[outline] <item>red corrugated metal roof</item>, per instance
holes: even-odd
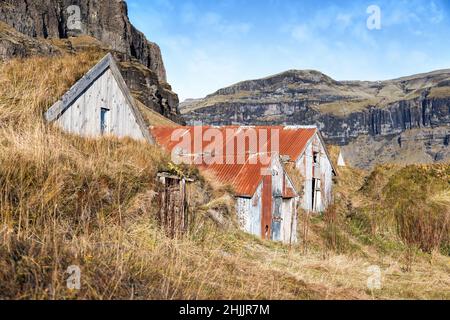
[[[297,195],[297,194],[292,188],[288,187],[284,190],[283,194],[283,198],[286,199],[291,199],[296,197]]]
[[[289,156],[294,162],[302,155],[308,143],[318,130],[314,128],[292,128],[279,126],[237,127],[239,126],[216,127],[207,126],[201,127],[194,127],[152,127],[150,131],[156,142],[168,151],[182,154],[183,159],[198,160],[197,165],[202,169],[212,172],[220,183],[232,185],[237,195],[252,197],[261,183],[263,176],[262,172],[269,167],[268,162],[262,163],[258,160],[260,156],[266,156],[268,160],[274,155]],[[256,134],[257,146],[250,146],[247,139],[244,147],[238,148],[238,142],[252,134]],[[201,159],[206,154],[222,160],[221,164],[208,164]],[[182,137],[191,137],[183,150],[173,150],[179,146]],[[270,138],[272,134],[275,136],[279,135],[279,147],[272,150],[272,142]],[[223,139],[216,141],[210,137],[203,137],[207,130],[213,137],[217,132]],[[295,191],[287,188],[284,193],[285,198],[295,197]]]

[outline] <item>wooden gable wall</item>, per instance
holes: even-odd
[[[106,120],[106,126],[105,135],[113,135],[120,138],[129,137],[138,140],[143,140],[144,136],[136,118],[125,96],[112,73],[111,69],[107,69],[101,76],[88,87],[86,91],[75,100],[59,118],[57,122],[65,131],[76,134],[88,137],[96,137],[102,135],[101,122],[101,108],[108,109],[108,114]]]

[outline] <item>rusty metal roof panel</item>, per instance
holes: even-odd
[[[268,159],[276,154],[288,156],[295,162],[303,153],[312,137],[317,133],[317,128],[289,128],[281,126],[269,126],[241,127],[237,126],[215,127],[210,126],[196,127],[152,127],[150,131],[156,142],[171,154],[180,143],[180,139],[188,134],[190,138],[190,150],[184,150],[183,159],[200,159],[207,156],[219,159],[220,163],[208,164],[204,160],[198,165],[200,169],[212,172],[220,183],[232,186],[238,196],[252,197],[263,180],[264,172],[268,169],[270,161],[264,164],[259,161],[254,162],[255,152],[264,151]],[[238,149],[238,142],[250,134],[255,133],[248,130],[256,130],[257,143],[256,150],[252,150],[247,142],[242,150]],[[270,138],[272,134],[279,135],[279,150],[271,150],[272,142]],[[286,190],[285,198],[295,197],[295,190]],[[221,141],[216,141],[212,138],[216,133],[222,137]],[[210,139],[203,139],[205,132],[212,133]],[[264,134],[259,136],[259,132],[266,132],[267,140],[263,139]],[[201,151],[194,148],[201,146]],[[205,156],[205,152],[211,153]],[[280,151],[273,153],[270,151]],[[202,141],[194,141],[200,139]]]

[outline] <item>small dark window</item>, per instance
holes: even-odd
[[[319,161],[319,154],[318,152],[314,152],[313,154],[313,158],[314,164],[317,164]]]
[[[103,135],[107,133],[108,133],[109,114],[110,110],[105,108],[101,108],[100,123],[101,134]]]

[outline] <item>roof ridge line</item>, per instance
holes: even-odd
[[[145,140],[151,144],[155,142],[152,137],[138,108],[135,100],[132,96],[130,90],[127,85],[111,52],[109,52],[93,67],[66,92],[45,114],[45,118],[48,122],[52,122],[60,118],[65,111],[72,106],[74,102],[88,90],[96,80],[98,80],[109,68],[113,76],[116,81],[119,88],[128,104],[140,130]]]

